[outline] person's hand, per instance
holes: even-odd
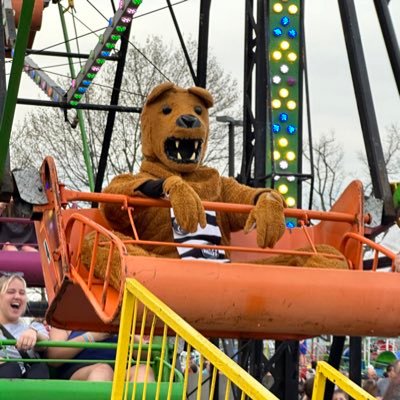
[[[26,351],[32,349],[35,345],[37,341],[37,331],[32,328],[29,328],[23,332],[19,337],[16,342],[16,347],[19,351],[20,350]]]

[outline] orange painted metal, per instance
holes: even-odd
[[[394,253],[364,238],[364,222],[368,217],[363,214],[363,193],[361,183],[356,181],[349,185],[330,212],[323,212],[289,209],[284,212],[299,219],[300,227],[287,230],[274,249],[260,249],[255,246],[255,232],[245,235],[241,231],[232,235],[231,260],[229,264],[148,257],[135,257],[127,255],[124,243],[110,231],[98,209],[70,209],[66,205],[79,200],[118,203],[133,214],[135,206],[149,206],[168,207],[169,203],[165,201],[112,195],[74,192],[59,184],[53,160],[49,158],[44,161],[41,172],[49,202],[46,206],[36,207],[35,212],[44,214],[42,220],[36,224],[50,306],[47,314],[49,322],[53,325],[72,329],[117,330],[123,286],[118,290],[93,276],[94,264],[83,266],[80,260],[80,252],[84,235],[91,230],[97,232],[97,240],[110,242],[117,249],[121,263],[122,276],[132,277],[138,280],[198,330],[209,336],[226,337],[245,337],[285,339],[316,336],[321,334],[352,335],[398,336],[400,332],[400,303],[394,301],[400,288],[400,274],[393,272],[362,271],[363,244],[368,244],[377,252],[394,259]],[[294,249],[317,244],[329,244],[340,250],[350,266],[350,270],[340,270],[252,264],[248,261],[278,253],[300,253]],[[229,204],[205,203],[205,208],[248,213],[251,207]],[[129,242],[152,244],[157,242],[141,241],[140,236]],[[92,258],[96,257],[94,248]]]
[[[44,8],[44,0],[34,0],[34,6],[31,25],[31,30],[28,41],[27,48],[30,49],[32,48],[36,32],[40,30],[42,22],[42,16]],[[20,18],[23,0],[12,0],[12,6],[15,12],[15,23],[17,30]],[[11,57],[11,53],[6,51],[6,57]]]

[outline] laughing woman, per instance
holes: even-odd
[[[41,323],[35,322],[29,325],[21,319],[25,312],[27,304],[26,283],[22,276],[15,274],[5,275],[0,277],[0,339],[16,339],[16,346],[2,346],[0,349],[0,378],[48,379],[49,375],[47,364],[35,362],[30,363],[26,362],[13,362],[3,361],[6,359],[39,358],[38,354],[34,349],[37,342],[41,340],[48,340],[48,334],[46,329]]]

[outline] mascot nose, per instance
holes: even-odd
[[[201,126],[200,121],[195,116],[191,115],[181,115],[176,121],[176,125],[183,128],[197,128]]]

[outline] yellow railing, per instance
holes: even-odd
[[[326,380],[328,379],[335,384],[350,396],[356,400],[372,400],[376,399],[376,398],[357,385],[352,381],[344,375],[327,363],[323,361],[319,361],[317,365],[316,373],[313,390],[312,400],[323,400],[325,391]]]
[[[200,355],[199,368],[196,391],[191,398],[199,400],[204,398],[205,392],[208,399],[213,399],[217,386],[221,392],[221,381],[223,381],[224,399],[233,399],[233,389],[242,394],[241,399],[273,400],[277,398],[243,369],[169,308],[137,281],[133,279],[127,279],[121,313],[119,336],[112,392],[112,399],[152,399],[186,399],[188,390],[190,355],[195,349]],[[183,383],[177,383],[177,375],[175,369],[178,364],[178,346],[186,341],[187,351],[186,366],[183,372]],[[152,355],[152,346],[155,336],[161,336],[162,346],[158,356],[161,361],[155,371],[151,370],[150,363]],[[141,364],[144,374],[141,379],[137,367],[132,375],[130,368],[133,356],[131,348],[134,342],[138,342],[139,346],[135,355],[136,365]],[[166,376],[163,360],[168,359],[171,364],[171,368]],[[207,361],[210,366],[209,377],[204,377],[202,373]],[[142,351],[142,344],[148,342],[147,354]],[[217,385],[217,375],[222,378]],[[155,381],[150,381],[154,373]]]

